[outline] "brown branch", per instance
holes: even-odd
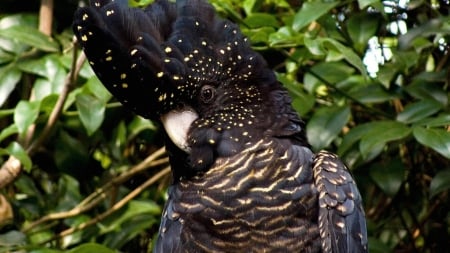
[[[170,172],[170,167],[166,167],[166,168],[162,170],[149,179],[131,192],[118,202],[109,209],[90,220],[83,223],[75,227],[70,228],[63,231],[56,235],[52,238],[40,244],[44,244],[59,238],[62,238],[87,227],[93,225],[102,220],[121,208],[131,200],[140,194],[144,190],[151,185],[166,175]]]
[[[82,54],[77,58],[77,51],[75,46],[73,49],[73,58],[72,65],[71,69],[66,78],[63,90],[55,106],[52,111],[47,123],[42,132],[39,136],[26,150],[29,156],[32,156],[37,149],[46,142],[49,136],[55,125],[56,121],[60,115],[62,111],[64,104],[71,89],[74,85],[77,79],[80,70],[85,60],[84,54]],[[10,156],[8,160],[4,163],[0,169],[0,189],[4,187],[10,183],[15,180],[22,170],[22,166],[20,162],[16,157]],[[74,38],[74,45],[76,43]]]
[[[165,164],[168,164],[168,159],[167,157],[157,160],[155,160],[165,153],[165,149],[164,147],[153,153],[144,160],[127,171],[116,177],[91,194],[76,206],[70,210],[62,212],[49,214],[43,217],[38,220],[33,222],[23,229],[23,232],[27,232],[31,230],[35,227],[45,222],[55,220],[68,218],[73,217],[89,210],[96,206],[103,200],[107,197],[107,193],[114,185],[118,185],[129,179],[131,177],[147,169]]]
[[[54,127],[57,120],[61,114],[66,100],[69,94],[77,79],[80,70],[85,60],[85,55],[81,53],[77,59],[77,55],[78,49],[77,51],[75,46],[73,49],[73,59],[76,59],[76,61],[72,61],[72,66],[70,71],[66,77],[64,86],[56,104],[51,113],[45,127],[36,140],[28,147],[27,151],[30,156],[34,154],[38,148],[46,142],[50,134]],[[76,44],[75,39],[74,39],[73,43]]]
[[[40,31],[46,35],[50,36],[52,33],[53,12],[54,3],[53,0],[41,0],[41,2],[39,14],[39,31]]]

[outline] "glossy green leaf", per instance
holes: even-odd
[[[146,228],[150,227],[158,221],[161,210],[156,203],[149,201],[142,201],[134,200],[129,202],[127,206],[105,221],[102,225],[102,233],[107,233],[107,238],[105,241],[105,245],[112,248],[119,248],[136,235],[142,232]]]
[[[447,191],[450,187],[450,169],[446,169],[437,173],[433,178],[430,184],[430,198],[431,198],[444,191]]]
[[[38,30],[29,26],[13,26],[6,29],[0,29],[0,37],[12,39],[19,41],[19,42],[39,49],[43,51],[50,52],[59,52],[59,45],[50,37],[45,35]]]
[[[361,54],[363,54],[370,38],[374,36],[377,30],[378,30],[379,22],[378,16],[372,14],[366,13],[361,13],[351,16],[347,23],[347,28],[349,35],[352,40],[354,44],[354,48]]]
[[[376,5],[380,3],[380,1],[378,0],[358,0],[358,3],[359,7],[361,10],[367,7],[372,5]]]
[[[312,95],[305,92],[301,86],[297,81],[291,79],[284,74],[277,73],[277,79],[286,87],[290,94],[292,98],[292,105],[297,112],[302,116],[307,114],[313,107],[315,103],[315,97]]]
[[[93,77],[89,78],[86,84],[86,85],[90,92],[92,94],[96,97],[101,101],[106,104],[112,97],[112,95],[105,87],[96,76],[91,76]]]
[[[126,205],[122,211],[117,213],[118,217],[114,217],[114,219],[109,219],[105,221],[105,225],[102,229],[106,232],[114,230],[119,229],[123,223],[125,223],[137,215],[143,214],[147,214],[160,215],[161,210],[157,204],[151,201],[146,201],[132,200]]]
[[[91,243],[85,243],[75,248],[65,252],[70,253],[115,253],[117,252],[104,246],[99,244]]]
[[[428,128],[418,127],[413,128],[413,134],[417,141],[426,146],[428,146],[448,159],[450,159],[450,132],[443,129]]]
[[[27,239],[25,234],[19,231],[15,230],[11,230],[0,234],[0,252],[10,252],[7,249],[8,246],[21,245],[25,244]],[[2,248],[6,250],[2,251]]]
[[[21,78],[21,72],[11,65],[10,65],[0,68],[0,107],[3,105],[8,98],[11,93],[14,89]]]
[[[351,128],[349,132],[347,132],[339,146],[337,153],[341,156],[345,155],[352,147],[354,145],[361,140],[362,137],[368,132],[372,129],[371,123],[366,123],[364,124],[360,124],[353,128]]]
[[[350,111],[349,107],[322,107],[316,111],[310,120],[307,125],[307,132],[308,140],[315,150],[319,150],[328,146],[337,136],[342,129],[346,124],[350,117]]]
[[[304,2],[301,9],[295,14],[293,24],[293,29],[298,32],[303,28],[312,22],[318,19],[325,14],[335,7],[340,3],[338,2],[329,2],[315,1],[310,2]]]
[[[11,142],[5,149],[0,149],[0,154],[9,155],[13,156],[20,161],[25,171],[29,172],[31,170],[32,166],[32,162],[26,151],[24,149],[19,143],[15,142]]]
[[[14,124],[12,124],[7,127],[1,130],[0,135],[0,142],[4,140],[6,138],[14,134],[20,133],[16,125]]]
[[[130,140],[133,138],[134,138],[141,132],[148,129],[151,130],[156,131],[157,128],[156,127],[151,120],[143,118],[139,116],[137,116],[133,118],[129,125],[129,129],[127,139]]]
[[[360,57],[353,51],[336,40],[329,38],[323,38],[323,43],[325,47],[331,47],[335,49],[342,54],[345,59],[352,65],[359,70],[362,75],[366,76],[367,74],[366,69]]]
[[[360,146],[360,150],[362,155],[364,159],[369,160],[378,155],[386,144],[388,142],[396,140],[400,140],[406,137],[411,133],[411,129],[404,124],[400,122],[392,121],[379,121],[377,122],[370,123],[370,128],[368,132],[361,138]]]
[[[18,129],[20,134],[26,133],[25,132],[29,127],[29,126],[33,124],[38,117],[40,109],[40,101],[35,101],[31,102],[27,101],[20,101],[17,105],[14,111],[14,121]]]
[[[0,20],[0,30],[4,30],[13,27],[26,27],[24,26],[33,27],[37,27],[38,23],[38,18],[36,14],[28,13],[19,13],[17,14],[9,15],[5,16],[1,15],[2,17]],[[5,51],[10,52],[15,55],[19,55],[25,51],[28,47],[13,38],[0,36],[0,48],[4,49]]]
[[[446,78],[445,73],[440,73],[438,74],[434,73],[432,74],[422,74],[421,77],[417,77],[411,84],[405,87],[405,91],[410,95],[418,99],[424,99],[434,100],[440,103],[444,106],[448,106],[448,91],[440,84],[446,82]]]
[[[27,59],[22,61],[17,64],[17,67],[21,70],[25,72],[35,74],[47,79],[51,79],[55,76],[59,69],[64,67],[59,61],[57,56],[53,54],[51,54],[35,59]]]
[[[370,168],[370,174],[372,178],[378,186],[382,189],[384,193],[391,197],[395,196],[399,190],[405,177],[405,170],[404,166],[400,160],[394,160],[387,164],[381,164],[383,165],[377,164]]]
[[[62,253],[66,251],[64,251],[58,250],[46,248],[42,248],[38,249],[34,249],[28,252],[31,253]]]
[[[435,18],[422,23],[421,25],[416,26],[411,29],[405,34],[401,35],[398,40],[399,47],[401,50],[405,50],[412,46],[412,44],[416,38],[425,37],[432,35],[441,31],[444,19],[436,18]]]
[[[355,86],[349,91],[349,95],[354,98],[363,103],[380,103],[392,100],[399,97],[399,95],[395,93],[389,92],[382,86],[378,84],[374,83],[370,83],[372,84]]]
[[[274,15],[267,13],[254,13],[244,18],[244,23],[250,28],[268,27],[272,27],[276,28],[280,26],[279,25],[278,21]]]
[[[105,104],[97,98],[91,95],[81,93],[76,96],[76,105],[79,111],[79,116],[83,124],[87,131],[88,135],[92,135],[101,125],[104,119]]]
[[[450,114],[446,113],[444,114],[442,114],[435,117],[425,118],[415,123],[415,125],[419,126],[433,127],[446,126],[450,125]]]
[[[418,121],[431,115],[432,115],[437,112],[442,108],[440,103],[437,102],[433,100],[424,100],[414,103],[408,104],[401,113],[398,114],[396,119],[401,122],[406,123],[413,123]]]
[[[275,32],[270,34],[268,38],[268,42],[271,47],[293,47],[301,45],[303,45],[303,41],[304,35],[301,33],[294,32],[291,27],[285,26],[284,26],[280,28]]]
[[[351,74],[355,72],[355,70],[354,69],[343,62],[321,62],[312,67],[310,72],[312,72],[316,75],[320,76],[323,79],[329,83],[334,84],[342,81],[348,78]]]

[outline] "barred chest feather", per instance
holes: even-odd
[[[317,202],[317,191],[314,186],[312,169],[313,155],[309,148],[293,145],[286,145],[289,140],[279,139],[264,139],[256,143],[248,144],[244,151],[235,156],[218,159],[210,170],[201,176],[181,181],[169,189],[169,199],[164,212],[160,230],[160,240],[165,237],[179,238],[180,242],[172,242],[173,252],[316,252],[320,250],[319,230],[317,224],[318,207]],[[164,253],[169,249],[164,246]]]

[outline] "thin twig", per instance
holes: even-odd
[[[164,158],[157,160],[155,160],[165,153],[165,148],[163,147],[150,155],[144,160],[127,171],[120,175],[114,178],[106,184],[91,194],[76,206],[70,210],[57,213],[48,214],[33,222],[23,229],[23,232],[27,232],[31,230],[37,226],[45,222],[55,220],[68,218],[76,216],[89,210],[96,206],[103,200],[107,197],[107,193],[114,185],[118,185],[124,182],[134,175],[135,175],[149,168],[159,166],[163,164],[168,164],[168,158]]]
[[[64,86],[56,104],[51,113],[45,127],[36,140],[28,147],[27,151],[30,156],[34,154],[40,146],[44,144],[47,140],[54,127],[57,120],[61,114],[66,100],[69,94],[77,79],[80,70],[86,58],[84,54],[79,54],[81,55],[77,58],[77,51],[75,47],[73,50],[73,59],[76,59],[76,61],[72,61],[72,66],[70,71],[66,77]],[[74,38],[74,44],[76,43]]]
[[[63,231],[56,235],[52,238],[41,243],[44,244],[59,238],[62,238],[87,227],[95,224],[102,220],[121,208],[125,205],[131,200],[140,194],[144,190],[151,185],[166,175],[170,172],[170,167],[166,167],[166,168],[162,170],[149,179],[131,192],[118,202],[111,207],[111,208],[95,217],[94,218],[79,225]]]

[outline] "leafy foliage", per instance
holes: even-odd
[[[337,152],[352,169],[362,193],[369,225],[370,252],[437,252],[448,245],[450,234],[450,203],[448,199],[450,180],[449,38],[450,33],[449,6],[444,0],[432,3],[414,1],[405,6],[395,1],[362,0],[345,2],[315,0],[307,2],[284,0],[211,0],[220,14],[240,24],[243,31],[276,72],[278,78],[290,92],[294,106],[307,123],[308,137],[315,150],[324,148]],[[2,165],[0,173],[19,166],[21,173],[14,182],[6,182],[7,177],[0,180],[0,252],[19,250],[34,252],[112,252],[116,249],[127,252],[150,252],[153,237],[157,231],[166,188],[170,179],[158,126],[131,114],[120,106],[103,87],[80,55],[80,50],[72,43],[71,16],[60,13],[76,10],[71,1],[55,1],[54,30],[50,33],[38,29],[38,23],[51,17],[37,16],[38,8],[29,13],[27,6],[12,8],[9,0],[0,3],[0,9],[7,11],[0,15],[0,149]],[[147,1],[131,1],[134,6],[148,5]]]

